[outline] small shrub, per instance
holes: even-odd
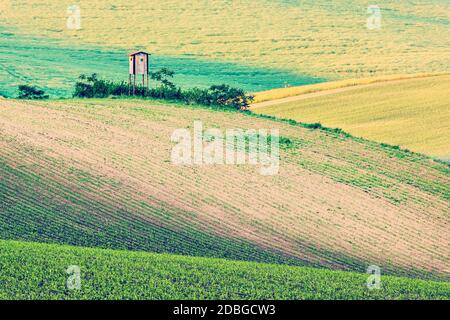
[[[215,85],[211,86],[209,90],[212,101],[219,105],[231,107],[237,109],[244,110],[248,109],[251,102],[254,101],[254,96],[246,95],[245,90],[237,88],[233,88],[227,85],[223,84],[221,85]]]
[[[75,85],[75,90],[73,96],[83,98],[104,98],[112,95],[115,96],[128,95],[129,88],[127,84],[123,82],[115,83],[111,81],[103,80],[98,78],[97,74],[95,73],[89,76],[83,75],[79,76],[79,80]]]
[[[24,85],[19,85],[18,90],[19,88],[19,92],[18,99],[40,100],[47,99],[50,97],[42,90],[41,90],[34,86]]]
[[[321,129],[322,127],[323,126],[319,123],[305,123],[302,125],[306,128],[313,129]]]
[[[281,148],[285,149],[289,149],[293,147],[294,147],[294,142],[289,138],[282,136],[280,136],[279,139],[279,143],[281,147]]]
[[[396,145],[392,145],[384,143],[380,143],[380,145],[384,148],[395,150],[401,150],[400,146]]]

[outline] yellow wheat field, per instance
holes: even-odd
[[[291,2],[279,0],[190,1],[174,0],[158,1],[146,0],[135,2],[120,0],[75,1],[47,0],[9,1],[2,0],[2,13],[0,17],[0,25],[12,28],[17,32],[58,39],[72,45],[89,44],[98,47],[124,48],[128,50],[146,49],[155,54],[164,55],[177,55],[231,62],[260,67],[290,70],[298,73],[331,79],[353,78],[389,74],[449,71],[450,66],[448,58],[449,46],[447,39],[450,7],[450,3],[441,1],[415,2],[393,1],[381,4],[382,21],[381,30],[369,30],[366,25],[369,14],[367,1],[305,1]],[[67,29],[68,17],[76,13],[67,11],[70,4],[79,6],[81,30]]]
[[[366,85],[383,82],[392,81],[411,79],[417,78],[430,77],[449,74],[447,73],[423,73],[421,74],[407,74],[383,76],[365,78],[341,80],[321,83],[315,84],[283,88],[279,88],[253,93],[254,97],[254,103],[257,103],[301,95],[311,93],[319,92],[336,89],[351,87],[355,86]]]
[[[445,75],[431,77],[415,78],[401,81],[383,82],[374,85],[351,88],[351,90],[279,104],[264,106],[254,109],[255,112],[306,122],[319,122],[328,127],[338,127],[355,135],[364,137],[373,140],[398,145],[411,150],[446,159],[450,157],[450,75]],[[288,92],[282,91],[275,91],[274,96]],[[326,87],[325,83],[319,87]],[[310,90],[312,86],[303,90]]]

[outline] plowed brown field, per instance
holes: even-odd
[[[121,239],[134,249],[151,250],[143,244],[159,241],[145,233],[145,225],[153,225],[162,235],[167,229],[180,237],[160,250],[179,253],[206,255],[193,240],[198,235],[206,235],[238,244],[244,242],[266,253],[272,253],[289,263],[293,261],[336,269],[363,270],[370,265],[379,265],[384,272],[443,278],[448,275],[449,167],[421,155],[397,150],[335,132],[311,129],[235,112],[224,112],[135,100],[68,100],[44,102],[25,102],[0,100],[0,169],[2,208],[0,227],[2,238],[33,240],[78,244],[82,239],[71,239],[65,230],[71,228],[89,239],[80,244],[109,246],[91,241],[96,235],[109,238],[112,246]],[[279,175],[262,176],[253,165],[176,166],[171,163],[171,135],[176,128],[192,128],[194,120],[201,120],[205,128],[279,129],[281,137],[289,139],[290,145],[282,144]],[[252,253],[245,255],[230,249],[231,258],[253,259]],[[222,248],[209,250],[206,254],[221,256]],[[8,231],[8,223],[22,226]],[[128,231],[136,235],[134,239],[125,238]],[[25,197],[23,190],[35,190]]]

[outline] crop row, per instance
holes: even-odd
[[[380,289],[368,289],[367,285],[368,275],[351,272],[345,272],[303,267],[293,267],[260,263],[244,262],[207,258],[199,258],[162,254],[155,254],[64,246],[0,240],[0,299],[450,299],[450,283],[438,282],[387,276],[382,276]],[[73,280],[78,276],[74,268],[68,270],[69,266],[75,266],[79,271],[79,282]]]

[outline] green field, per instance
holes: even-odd
[[[390,81],[367,85],[355,86],[339,92],[328,94],[324,91],[316,97],[312,96],[301,100],[253,108],[254,112],[307,122],[319,122],[328,127],[338,127],[354,135],[380,142],[388,143],[443,159],[450,159],[450,110],[449,106],[450,96],[450,75],[414,78],[400,81]],[[324,85],[313,85],[308,89],[312,91],[315,86],[319,87]]]
[[[381,289],[369,290],[366,286],[368,275],[350,272],[344,272],[302,267],[293,267],[259,263],[243,262],[206,258],[199,258],[173,255],[99,249],[9,241],[0,241],[0,299],[190,299],[263,299],[267,300],[280,299],[450,299],[450,284],[445,282],[437,282],[386,276],[381,277]],[[80,268],[80,289],[67,289],[66,282],[70,275],[65,271],[74,264]]]
[[[89,46],[71,46],[62,44],[61,41],[14,33],[0,25],[0,95],[12,97],[17,96],[17,86],[23,84],[32,84],[38,86],[54,97],[71,97],[74,85],[80,75],[85,74],[97,73],[102,77],[118,81],[128,81],[128,75],[127,52],[119,49],[105,49]],[[177,56],[166,56],[152,55],[150,65],[151,72],[166,66],[176,72],[174,82],[183,87],[204,87],[224,83],[242,88],[248,91],[260,91],[283,86],[285,81],[297,85],[321,82],[319,78],[310,77],[283,70],[258,68],[230,63],[217,62],[210,60]],[[22,57],[20,63],[16,62],[18,56]]]

